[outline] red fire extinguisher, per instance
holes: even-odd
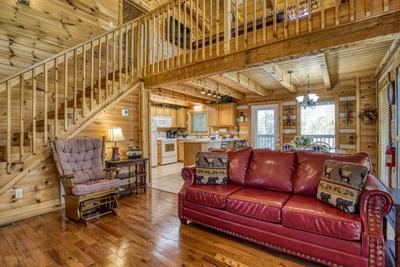
[[[386,166],[392,168],[390,167],[395,167],[395,148],[393,144],[389,144],[391,145],[387,146],[385,154],[386,156],[386,160],[385,164]]]

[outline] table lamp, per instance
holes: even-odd
[[[117,146],[117,142],[123,141],[125,140],[124,137],[123,133],[122,128],[118,127],[112,127],[114,128],[110,128],[108,134],[108,141],[116,143],[112,149],[112,156],[111,160],[113,161],[117,161],[120,160],[119,147]]]

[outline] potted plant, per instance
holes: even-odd
[[[305,136],[295,136],[293,140],[291,142],[292,147],[296,149],[300,149],[310,145],[311,143],[311,139],[309,137]]]
[[[366,124],[372,124],[372,122],[376,120],[377,116],[378,116],[376,108],[369,106],[367,106],[360,112],[359,117],[365,125]]]

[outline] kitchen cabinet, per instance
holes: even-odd
[[[172,118],[172,128],[176,128],[178,127],[177,124],[177,110],[175,109],[170,109],[170,115]]]
[[[187,124],[188,118],[187,110],[185,108],[181,108],[176,110],[176,127],[179,128],[187,128]]]
[[[161,106],[156,106],[155,109],[156,116],[164,116],[164,108]]]
[[[184,160],[184,140],[178,140],[177,142],[178,162],[183,162]]]
[[[234,103],[228,103],[230,104],[226,104],[210,105],[208,108],[208,122],[209,126],[216,127],[232,127],[236,125],[236,104]]]
[[[161,149],[162,149],[161,145],[161,141],[159,140],[157,140],[157,165],[161,165],[161,161],[162,153]]]

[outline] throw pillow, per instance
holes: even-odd
[[[366,166],[352,163],[327,160],[324,165],[323,177],[318,187],[317,198],[322,201],[330,204],[347,213],[354,213],[366,179],[368,174],[368,169]]]
[[[196,156],[195,184],[207,184],[211,185],[220,184],[227,184],[228,182],[227,172],[228,162],[228,158],[226,153],[206,152],[198,152]]]

